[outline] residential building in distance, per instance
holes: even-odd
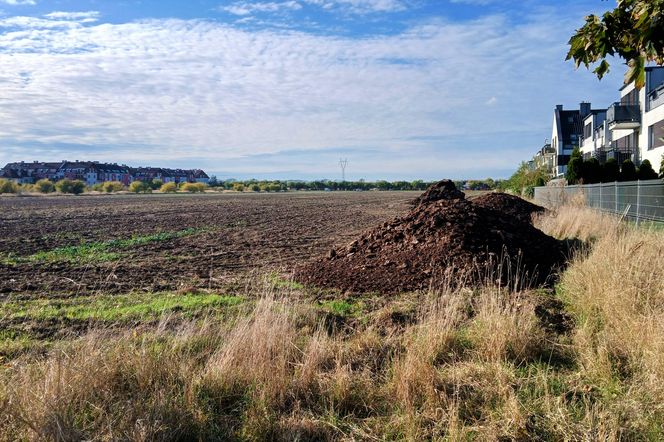
[[[606,161],[607,148],[610,147],[611,139],[611,133],[608,129],[606,122],[606,117],[607,109],[598,109],[596,110],[591,110],[589,114],[585,116],[582,123],[583,127],[583,132],[580,145],[580,149],[584,159],[596,158],[601,162]]]
[[[542,168],[546,169],[549,173],[553,175],[554,173],[556,158],[556,150],[552,147],[550,143],[546,143],[536,154],[533,158],[533,167],[537,169]]]
[[[202,169],[191,169],[193,170],[146,167],[139,167],[135,168],[114,163],[102,163],[95,161],[68,161],[64,160],[58,163],[33,161],[35,162],[18,162],[6,164],[0,171],[0,178],[8,179],[23,184],[30,184],[42,179],[47,179],[54,181],[65,179],[80,180],[85,182],[88,186],[109,181],[119,181],[128,186],[132,181],[151,181],[158,178],[164,182],[173,182],[177,183],[190,182],[209,183],[209,177]]]
[[[591,112],[590,103],[581,103],[579,110],[564,110],[563,105],[557,105],[554,111],[551,140],[551,147],[555,150],[556,154],[553,167],[553,176],[559,176],[564,175],[574,147],[578,146],[583,133],[582,121]]]
[[[652,66],[646,68],[646,77],[645,86],[640,90],[636,89],[634,83],[623,86],[620,91],[620,101],[613,103],[605,109],[592,109],[590,103],[582,102],[578,110],[565,110],[561,104],[555,107],[552,127],[551,148],[555,153],[551,170],[551,177],[558,178],[564,176],[573,148],[579,146],[584,159],[596,158],[602,163],[613,157],[620,163],[627,159],[632,160],[637,166],[647,158],[657,170],[664,154],[664,67]],[[548,164],[544,159],[544,151],[540,150],[533,159],[534,164]]]

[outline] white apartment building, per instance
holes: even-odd
[[[610,158],[615,158],[620,163],[629,158],[638,165],[646,158],[651,162],[654,169],[658,170],[664,151],[664,67],[647,67],[645,88],[637,91],[633,83],[622,87],[620,93],[621,97],[619,102],[614,103],[605,110],[594,110],[583,116],[583,132],[580,146],[585,158],[594,157],[603,162]]]

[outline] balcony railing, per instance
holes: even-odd
[[[639,128],[641,124],[641,117],[639,105],[626,105],[618,103],[613,103],[608,109],[606,118],[610,129],[632,129]]]

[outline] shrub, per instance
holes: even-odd
[[[102,185],[102,189],[107,193],[111,193],[121,191],[124,189],[124,184],[120,182],[116,181],[111,181],[109,182],[104,182]]]
[[[0,194],[5,193],[17,193],[19,189],[18,185],[12,181],[7,180],[3,179],[0,179]]]
[[[641,164],[638,170],[637,174],[639,180],[651,180],[659,178],[657,174],[654,170],[649,160],[645,159]]]
[[[150,184],[153,191],[154,190],[159,190],[162,186],[164,184],[162,180],[156,178],[152,180]]]
[[[53,182],[47,179],[41,179],[35,183],[34,188],[37,191],[41,193],[51,193],[55,191],[55,186]]]
[[[151,193],[152,189],[150,185],[149,184],[142,181],[135,181],[130,184],[129,189],[131,192],[138,193]]]
[[[103,183],[96,183],[91,187],[92,191],[100,192],[104,192]]]
[[[613,182],[618,181],[620,174],[620,169],[618,163],[615,158],[610,158],[605,163],[602,168],[602,182]]]
[[[205,192],[207,186],[203,183],[184,183],[181,188],[183,191],[193,193],[200,193]]]
[[[601,181],[602,170],[599,161],[595,158],[591,158],[584,161],[582,165],[582,178],[584,184],[590,184],[597,183]]]
[[[69,194],[73,194],[77,195],[83,193],[85,189],[85,183],[80,180],[76,180],[65,179],[58,181],[55,185],[55,187],[59,192]]]
[[[250,186],[250,190],[254,192],[259,192],[261,190],[259,185],[258,184],[254,184]]]
[[[241,183],[233,183],[232,188],[232,190],[242,192],[244,191],[244,185]]]
[[[637,179],[637,175],[636,168],[634,164],[630,159],[626,159],[622,165],[620,176],[620,181],[633,181]]]
[[[565,175],[567,180],[570,185],[575,184],[582,178],[583,166],[583,161],[581,153],[579,148],[575,147],[573,151],[569,162],[567,168]]]
[[[173,193],[177,192],[178,188],[177,189],[177,184],[173,182],[170,182],[163,184],[159,190],[163,193]]]

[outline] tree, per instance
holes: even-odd
[[[660,173],[660,178],[664,179],[664,155],[663,153],[662,158],[660,164],[659,175]]]
[[[532,196],[534,187],[540,185],[549,181],[550,177],[545,168],[531,169],[526,162],[522,162],[516,172],[508,179],[500,182],[499,189],[521,195]]]
[[[583,161],[581,153],[579,147],[574,147],[571,157],[568,163],[566,172],[565,177],[570,185],[578,183],[582,178]]]
[[[76,180],[64,179],[59,181],[55,184],[55,188],[62,193],[72,194],[77,195],[83,193],[85,189],[85,183],[80,180]]]
[[[164,184],[162,180],[158,178],[154,178],[150,183],[150,186],[152,190],[157,190],[161,188],[163,184]]]
[[[10,193],[14,194],[19,192],[19,186],[14,182],[9,180],[1,179],[0,180],[0,194],[6,193]]]
[[[167,182],[161,186],[160,191],[163,193],[174,193],[178,191],[177,184],[174,182]]]
[[[136,193],[151,193],[152,191],[150,184],[142,181],[133,181],[130,185],[129,187],[129,191]]]
[[[654,170],[649,160],[646,159],[642,161],[637,173],[638,180],[651,180],[659,178],[657,174]]]
[[[121,191],[124,189],[124,185],[122,182],[116,181],[107,181],[102,184],[102,190],[107,193],[112,193],[116,192]]]
[[[600,79],[609,72],[610,66],[606,59],[609,56],[617,55],[626,61],[629,68],[625,76],[625,85],[634,82],[637,90],[645,85],[645,67],[648,62],[654,62],[659,65],[664,65],[664,33],[662,29],[664,22],[664,0],[618,0],[616,8],[603,14],[602,18],[592,14],[585,18],[586,22],[569,40],[570,47],[566,60],[573,59],[578,69],[582,63],[587,69],[592,64],[600,62],[593,71]]]
[[[55,191],[55,187],[53,182],[47,179],[41,179],[35,183],[35,188],[38,192],[43,193],[51,193]]]
[[[625,159],[622,165],[619,181],[633,181],[637,179],[637,175],[636,168],[634,164],[630,159]]]
[[[181,190],[186,192],[193,193],[200,193],[205,192],[207,186],[203,183],[185,183],[181,186]]]
[[[602,182],[614,182],[619,180],[620,172],[620,168],[616,159],[614,158],[609,158],[603,166],[602,169]]]

